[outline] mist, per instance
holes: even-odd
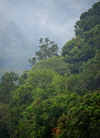
[[[28,36],[32,36],[33,38],[38,40],[39,38],[43,37],[43,38],[47,37],[56,42],[57,43],[61,49],[65,43],[73,37],[75,36],[74,30],[74,26],[76,21],[79,20],[79,16],[84,12],[88,10],[95,2],[98,2],[98,0],[88,0],[90,1],[84,0],[70,0],[72,1],[66,0],[0,0],[1,9],[0,10],[1,16],[2,14],[1,18],[3,21],[4,22],[10,21],[14,21],[21,29],[23,33],[24,34]]]
[[[80,19],[80,15],[84,12],[91,8],[94,3],[99,1],[97,0],[88,0],[90,1],[84,0],[70,0],[72,1],[66,0],[0,0],[0,50],[1,48],[0,55],[0,78],[5,72],[10,71],[12,71],[17,73],[20,74],[25,70],[29,70],[31,68],[30,64],[28,60],[35,56],[35,52],[39,50],[38,47],[40,38],[47,38],[47,37],[52,41],[53,41],[58,44],[59,49],[59,53],[60,53],[62,48],[65,44],[68,41],[74,37],[75,37],[74,26],[76,22]]]

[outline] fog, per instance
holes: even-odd
[[[16,73],[21,74],[24,70],[28,70],[31,68],[30,64],[28,60],[35,56],[35,52],[39,50],[38,46],[39,44],[39,39],[42,38],[46,38],[48,37],[51,41],[55,41],[55,43],[58,43],[59,51],[61,53],[61,49],[67,41],[68,41],[73,37],[75,37],[74,28],[75,23],[78,21],[81,14],[91,8],[94,3],[99,1],[97,0],[45,0],[0,0],[0,53],[0,78],[5,72],[9,71],[18,72]]]
[[[73,37],[75,36],[74,30],[74,26],[76,21],[79,20],[79,16],[84,12],[91,8],[94,3],[99,1],[97,0],[53,0],[0,0],[0,20],[2,20],[2,22],[13,21],[17,24],[25,35],[31,36],[35,39],[38,39],[42,37],[44,38],[47,37],[59,44],[60,49],[64,44]]]

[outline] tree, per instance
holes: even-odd
[[[26,109],[22,114],[23,116],[20,121],[19,125],[18,126],[19,131],[21,136],[26,137],[26,135],[30,135],[27,137],[33,138],[31,137],[40,138],[52,138],[51,132],[52,128],[54,128],[56,124],[56,122],[63,113],[67,113],[68,107],[70,107],[74,105],[72,104],[69,106],[68,105],[72,102],[73,104],[73,100],[75,103],[78,97],[76,94],[65,95],[63,94],[61,95],[55,95],[55,96],[48,99],[42,99],[42,97],[37,97]]]
[[[100,135],[100,108],[99,104],[100,100],[100,92],[98,91],[90,94],[88,94],[81,98],[79,97],[77,97],[77,101],[75,101],[73,100],[71,105],[71,107],[69,103],[68,107],[69,109],[67,113],[62,115],[57,122],[57,126],[55,127],[55,131],[54,131],[53,132],[54,138],[67,138],[65,137],[72,138],[79,138],[77,137],[86,138],[98,138]],[[53,129],[54,130],[54,127]]]
[[[26,81],[29,70],[25,70],[20,77],[19,76],[18,82],[20,85],[25,84],[25,79]]]
[[[7,118],[8,110],[8,106],[5,104],[1,104],[0,102],[0,138],[9,138],[10,136],[7,129]]]
[[[75,32],[76,36],[80,36],[84,34],[83,33],[92,29],[92,28],[100,23],[100,2],[98,2],[94,4],[91,9],[90,9],[86,12],[82,13],[80,17],[80,20],[76,22],[75,28]]]
[[[79,85],[77,86],[88,89],[89,90],[91,90],[100,89],[99,82],[100,84],[100,50],[97,50],[96,53],[95,57],[89,60],[87,60],[89,61],[85,63],[81,66],[80,70],[81,74],[79,74],[78,83]]]
[[[6,72],[2,77],[2,83],[0,85],[0,100],[3,102],[9,102],[11,97],[11,96],[10,92],[15,89],[17,88],[17,87],[16,83],[18,79],[18,75],[16,73],[12,72]]]
[[[45,60],[49,58],[54,56],[58,56],[58,48],[59,50],[57,43],[53,42],[55,41],[50,41],[49,38],[45,38],[44,41],[42,37],[39,41],[40,43],[39,42],[40,45],[39,46],[40,50],[35,53],[37,57],[38,60]],[[31,59],[29,59],[29,61],[33,66],[36,62],[36,58],[35,57]]]
[[[75,38],[71,38],[73,39],[69,41],[63,46],[62,50],[62,54],[64,62],[66,62],[72,74],[73,73],[77,73],[79,72],[79,68],[82,64],[82,61],[84,61],[88,60],[90,54],[87,53],[87,51],[85,51],[84,46],[83,48],[84,44],[83,39],[81,37],[77,37]],[[83,55],[83,51],[84,49],[84,53]]]
[[[10,91],[14,89],[15,87],[15,83],[18,79],[18,75],[16,73],[12,72],[6,72],[2,77],[2,85],[7,89],[5,90]]]
[[[31,64],[31,66],[35,65],[36,63],[36,57],[31,58],[33,59],[28,59]]]

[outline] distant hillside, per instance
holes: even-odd
[[[4,72],[9,71],[13,71],[19,73],[20,73],[24,70],[26,70],[30,68],[30,63],[28,62],[28,58],[30,58],[35,55],[34,54],[36,51],[37,47],[36,42],[33,38],[29,36],[27,37],[23,35],[19,27],[20,26],[18,26],[13,22],[9,22],[1,26],[0,31],[0,77]]]

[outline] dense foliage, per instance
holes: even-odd
[[[0,84],[0,138],[99,138],[100,136],[100,39],[100,2],[93,4],[91,9],[84,13],[80,16],[80,20],[76,22],[75,29],[76,37],[69,41],[63,46],[62,51],[62,55],[58,55],[58,46],[47,38],[45,39],[40,39],[40,51],[36,52],[36,56],[38,56],[28,60],[32,64],[32,68],[29,70],[25,70],[20,77],[14,72],[6,72],[2,77],[2,81]]]

